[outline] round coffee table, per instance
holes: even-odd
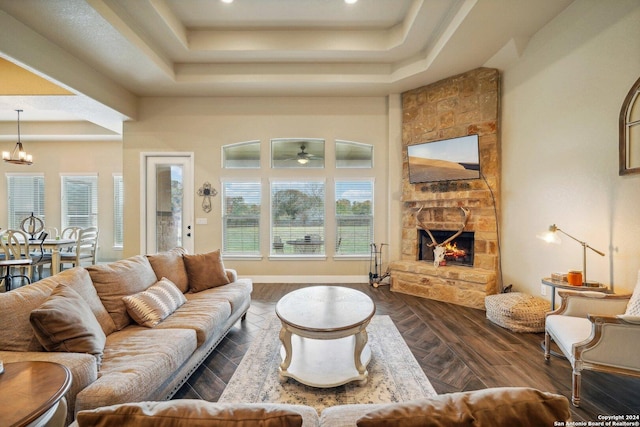
[[[3,425],[44,425],[54,414],[60,402],[70,387],[72,379],[68,368],[57,363],[41,361],[31,361],[27,362],[4,363],[4,373],[0,374],[0,390],[5,398],[6,404],[0,406],[0,419]]]
[[[375,304],[365,293],[350,288],[334,286],[312,286],[295,290],[281,298],[276,306],[276,313],[282,324],[279,337],[282,343],[280,371],[282,378],[290,377],[306,385],[322,388],[334,387],[353,381],[366,382],[368,374],[366,367],[371,358],[371,352],[367,343],[368,339],[366,328],[375,312]]]

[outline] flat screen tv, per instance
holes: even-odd
[[[408,146],[409,170],[409,180],[411,184],[429,182],[476,179],[480,179],[479,146],[478,134],[417,144]]]

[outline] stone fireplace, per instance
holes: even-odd
[[[484,296],[499,292],[499,261],[498,228],[500,183],[499,106],[499,72],[494,69],[481,68],[431,84],[402,94],[403,130],[402,248],[401,259],[390,264],[391,290],[480,309],[484,309]],[[473,134],[479,135],[481,179],[410,184],[408,177],[407,146],[415,144]],[[458,244],[467,245],[465,257],[455,257],[451,251],[446,263],[434,266],[432,253],[427,250],[431,239],[423,229],[429,229],[439,244],[461,228],[461,208],[469,209],[470,214]]]

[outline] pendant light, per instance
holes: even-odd
[[[18,141],[15,147],[11,153],[7,151],[2,151],[2,157],[5,162],[21,165],[30,165],[34,162],[31,154],[27,154],[23,147],[20,137],[20,113],[24,110],[16,110],[18,114]]]

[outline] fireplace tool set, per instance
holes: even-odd
[[[384,243],[378,245],[375,243],[370,244],[371,253],[370,258],[370,262],[369,283],[376,288],[383,284],[382,281],[390,276],[389,268],[388,265],[385,272],[381,274],[382,268],[382,257],[383,247],[388,245]],[[389,284],[388,281],[384,284]]]

